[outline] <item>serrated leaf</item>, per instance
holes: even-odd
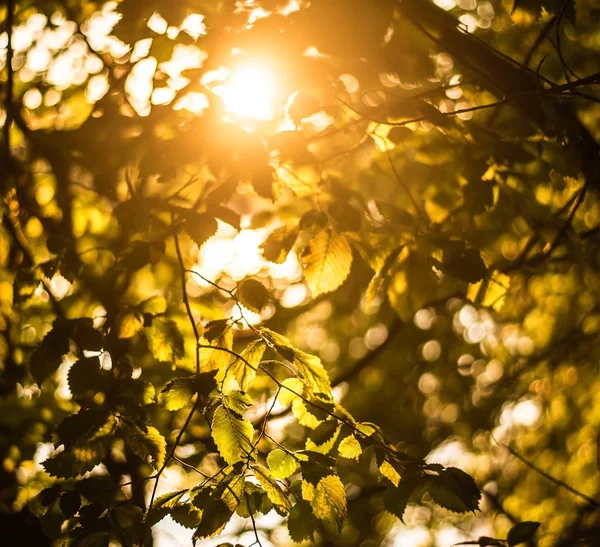
[[[29,365],[30,372],[36,382],[41,383],[48,377],[57,370],[61,363],[63,355],[69,352],[69,342],[70,328],[62,323],[55,322],[53,329],[46,334],[40,345],[31,355]]]
[[[56,433],[61,443],[69,446],[73,444],[90,438],[100,430],[106,424],[110,414],[107,409],[99,407],[91,407],[89,408],[81,408],[76,414],[65,417],[56,428]]]
[[[200,367],[203,372],[215,371],[228,366],[233,363],[235,357],[229,352],[218,349],[202,348],[200,351]],[[211,345],[231,350],[233,347],[233,330],[231,325],[226,324],[223,330],[217,335],[210,340]],[[204,336],[213,334],[209,331],[207,331]]]
[[[182,335],[174,321],[160,317],[154,319],[151,326],[145,329],[145,333],[150,351],[156,360],[163,362],[174,362],[182,358],[184,354],[184,343]]]
[[[402,245],[390,252],[386,257],[381,268],[371,280],[367,288],[366,295],[366,305],[368,310],[371,306],[373,301],[381,291],[386,291],[391,279],[391,271],[399,255],[404,247],[404,245]]]
[[[300,377],[306,381],[312,390],[316,393],[330,394],[331,387],[328,375],[324,368],[320,359],[316,356],[304,352],[294,347],[288,338],[267,328],[262,328],[261,332],[275,347],[278,352],[285,358],[291,361],[298,371]]]
[[[256,375],[257,369],[267,346],[263,339],[252,341],[240,354],[245,360],[237,358],[231,365],[220,371],[217,376],[218,380],[223,382],[223,391],[226,392],[237,389],[245,392],[249,389]]]
[[[383,496],[384,508],[391,514],[403,521],[403,515],[407,505],[411,497],[419,485],[418,481],[411,478],[410,480],[402,481],[397,486],[391,486],[386,489]]]
[[[73,340],[82,350],[97,351],[101,351],[104,346],[104,335],[93,327],[93,322],[91,318],[83,318],[78,320],[71,336]]]
[[[99,358],[97,357],[92,357],[88,358],[82,358],[77,361],[70,367],[67,378],[71,394],[75,397],[81,396],[87,392],[93,394],[104,389],[105,385]]]
[[[379,465],[379,470],[383,476],[389,480],[397,487],[401,478],[398,472],[387,459],[384,459],[380,466]]]
[[[62,452],[41,463],[46,471],[51,475],[58,478],[69,478],[78,476],[90,471],[97,465],[101,463],[106,456],[111,443],[110,438],[104,437],[73,445]]]
[[[227,394],[223,394],[223,405],[237,414],[241,415],[252,405],[252,400],[250,396],[243,392],[239,391],[232,391]]]
[[[280,227],[273,231],[261,245],[260,247],[263,253],[263,257],[268,261],[273,263],[280,264],[284,263],[296,240],[298,235],[298,230],[285,227]]]
[[[159,469],[162,467],[166,456],[166,440],[158,430],[152,426],[147,426],[147,431],[144,431],[135,424],[131,422],[123,422],[124,436],[127,446],[130,450],[145,462],[149,457],[154,468]]]
[[[211,372],[185,377],[177,378],[169,382],[162,390],[160,396],[160,402],[164,405],[167,410],[175,411],[189,404],[194,395],[197,393],[202,396],[207,396],[217,385],[215,377],[215,372]]]
[[[336,522],[339,531],[341,530],[347,511],[346,497],[344,487],[339,477],[333,474],[322,478],[316,487],[314,496],[310,503],[316,517],[322,520]]]
[[[359,441],[355,437],[354,435],[350,435],[341,441],[339,445],[338,450],[340,456],[349,459],[358,460],[362,452],[362,448]]]
[[[252,468],[254,475],[264,490],[271,502],[282,510],[287,513],[291,508],[291,503],[285,493],[272,476],[268,469],[260,465],[253,465]]]
[[[214,217],[206,213],[198,213],[190,212],[185,215],[185,230],[199,248],[210,238],[215,235],[218,229],[218,223]]]
[[[235,511],[237,508],[243,497],[245,489],[245,478],[243,474],[234,477],[227,482],[222,498],[225,503],[231,511]]]
[[[290,537],[295,543],[299,543],[305,540],[313,538],[313,534],[319,526],[319,521],[315,516],[309,503],[302,500],[299,500],[291,509],[287,525]]]
[[[171,509],[176,506],[182,496],[189,491],[187,489],[183,489],[165,494],[157,498],[153,504],[146,518],[146,524],[150,527],[157,523],[170,513]]]
[[[189,529],[196,528],[201,520],[201,514],[191,503],[185,503],[183,504],[178,504],[169,511],[169,514],[173,520],[182,526]]]
[[[439,505],[451,511],[459,513],[474,511],[478,508],[481,493],[470,476],[459,469],[455,468],[446,468],[437,475],[428,475],[425,482],[425,488],[433,500]]]
[[[232,411],[227,409],[223,406],[219,406],[215,411],[212,422],[212,436],[223,458],[230,466],[252,454],[252,441],[254,434],[254,430],[252,424],[248,421],[238,416]]]
[[[273,476],[279,479],[285,479],[292,475],[296,471],[297,465],[297,461],[293,456],[278,448],[270,452],[267,458],[267,464]]]
[[[269,292],[263,284],[254,279],[245,279],[238,285],[236,294],[238,299],[241,304],[251,311],[258,313],[263,311],[270,299],[270,296]]]
[[[511,547],[530,540],[536,533],[540,525],[540,522],[530,521],[524,521],[517,524],[510,529],[507,536],[507,542],[509,547]]]
[[[200,539],[211,538],[219,534],[231,517],[233,513],[222,499],[213,499],[206,509],[202,510],[201,520],[192,537],[192,542],[195,547],[196,541]]]
[[[352,258],[352,251],[346,238],[331,229],[327,229],[320,232],[310,243],[306,253],[303,257],[304,273],[306,281],[314,298],[322,294],[333,291],[340,287],[350,273]]]
[[[328,454],[335,444],[341,428],[341,424],[336,419],[327,419],[311,432],[306,442],[306,449],[324,454]]]

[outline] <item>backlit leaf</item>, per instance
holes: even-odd
[[[362,448],[359,442],[354,435],[350,435],[341,441],[339,445],[338,450],[340,456],[349,459],[358,460],[362,452]]]
[[[241,304],[250,310],[256,313],[262,312],[270,298],[270,294],[263,284],[254,279],[245,279],[237,286],[237,296]]]
[[[281,449],[277,448],[269,453],[267,457],[267,464],[272,474],[275,478],[282,479],[288,478],[290,476],[294,473],[297,467],[297,463],[294,457]]]
[[[352,252],[347,240],[343,235],[337,233],[329,228],[320,232],[309,244],[307,252],[303,257],[304,275],[313,297],[333,291],[342,285],[350,272],[352,260]]]
[[[214,414],[211,426],[212,430],[212,436],[218,448],[221,455],[226,462],[231,465],[249,456],[252,452],[252,442],[254,430],[250,422],[238,416],[232,411],[227,409],[223,406],[219,406],[216,410]]]
[[[540,522],[530,521],[524,521],[517,524],[510,529],[507,536],[507,544],[511,547],[531,540],[536,533],[540,525]]]

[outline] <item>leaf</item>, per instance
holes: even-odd
[[[308,285],[314,298],[322,294],[330,292],[340,287],[349,275],[352,261],[352,252],[347,240],[344,236],[335,232],[331,229],[322,230],[310,243],[307,254],[303,255],[304,274]]]
[[[263,311],[270,299],[270,294],[263,284],[254,279],[245,279],[238,285],[236,294],[241,304],[251,311],[258,313]]]
[[[185,216],[185,222],[184,226],[186,231],[199,248],[210,238],[215,235],[218,229],[218,223],[214,217],[206,213],[187,212]]]
[[[507,536],[507,542],[509,547],[510,547],[529,541],[536,533],[540,525],[540,522],[530,521],[524,521],[517,524],[510,529]]]
[[[211,391],[217,387],[214,370],[210,372],[186,377],[177,378],[169,382],[163,389],[160,394],[160,402],[164,405],[167,410],[175,411],[180,409],[189,404],[191,400],[196,393],[203,396],[207,396]]]
[[[300,499],[291,509],[287,525],[291,540],[298,543],[308,539],[313,539],[313,534],[319,526],[319,521],[315,516],[309,503]]]
[[[271,475],[268,469],[260,465],[253,465],[252,468],[254,475],[266,493],[270,501],[281,510],[286,513],[290,510],[292,505],[287,496]]]
[[[196,528],[201,520],[201,514],[191,503],[185,503],[183,504],[178,504],[170,510],[169,514],[173,520],[182,526],[189,529]]]
[[[306,442],[306,449],[324,454],[327,454],[334,446],[341,429],[341,424],[335,419],[328,419],[322,423],[315,429],[310,434]]]
[[[380,466],[379,465],[379,470],[383,476],[389,480],[397,487],[401,478],[398,472],[387,459],[384,459]]]
[[[182,335],[174,321],[160,317],[152,321],[152,326],[146,328],[145,333],[150,351],[156,360],[163,362],[174,362],[180,359],[184,356],[184,343]]]
[[[59,501],[59,507],[63,514],[66,518],[70,518],[74,516],[79,510],[81,506],[81,497],[79,493],[75,491],[66,491],[61,494]]]
[[[260,247],[263,253],[263,257],[268,261],[273,263],[280,264],[284,263],[288,255],[295,243],[298,235],[298,230],[285,227],[280,227],[273,231],[261,245]]]
[[[391,280],[391,271],[399,255],[404,247],[404,245],[401,245],[389,253],[386,257],[381,268],[370,281],[366,293],[366,305],[368,310],[371,306],[373,301],[381,290],[386,290]]]
[[[339,445],[338,450],[340,456],[348,459],[352,459],[357,461],[362,453],[362,448],[359,442],[354,435],[350,435],[341,441]]]
[[[148,426],[145,432],[135,424],[129,421],[123,421],[124,434],[124,438],[130,450],[145,462],[149,457],[155,469],[160,469],[164,463],[166,455],[166,440],[158,430],[152,426]]]
[[[36,382],[40,384],[53,373],[57,370],[61,363],[63,355],[69,352],[69,342],[70,328],[57,320],[54,324],[53,329],[47,333],[40,345],[31,355],[29,365],[30,372]]]
[[[442,266],[442,270],[452,276],[470,283],[475,283],[484,278],[487,274],[487,268],[484,263],[479,252],[475,249],[463,249],[452,253],[447,260],[444,252],[444,262]]]
[[[202,512],[200,523],[192,536],[192,542],[195,547],[196,541],[200,539],[211,538],[219,534],[231,517],[233,512],[225,503],[222,499],[212,499],[210,504]]]
[[[153,504],[146,518],[147,525],[150,527],[157,523],[170,513],[171,509],[176,506],[182,496],[188,492],[188,488],[183,490],[173,491],[158,497]]]
[[[297,465],[297,461],[293,456],[278,448],[269,453],[267,457],[267,464],[273,476],[279,479],[285,479],[292,475],[296,471]]]
[[[250,407],[252,403],[252,399],[245,392],[237,391],[232,391],[227,394],[223,394],[223,405],[237,414],[242,415]]]
[[[228,366],[232,363],[235,358],[232,354],[221,349],[216,349],[202,348],[200,354],[200,367],[203,372],[215,371]],[[233,330],[230,324],[226,324],[224,330],[211,340],[211,345],[231,350],[233,347]],[[208,330],[205,335],[213,335]]]
[[[93,328],[93,321],[89,318],[84,318],[78,320],[71,336],[73,340],[81,350],[100,351],[104,348],[104,337],[101,332]]]
[[[294,347],[286,337],[266,328],[259,329],[263,335],[272,342],[278,352],[285,358],[291,361],[298,371],[300,375],[308,384],[314,392],[319,393],[329,394],[331,390],[330,382],[327,373],[318,357],[304,352]]]
[[[212,422],[212,436],[223,459],[230,465],[232,465],[248,456],[252,454],[252,441],[254,434],[254,430],[252,424],[248,421],[240,417],[236,416],[234,412],[228,410],[223,406],[219,406],[215,411]]]
[[[242,391],[248,391],[256,375],[258,366],[267,347],[265,342],[261,339],[252,342],[240,353],[244,360],[238,358],[229,366],[219,372],[216,378],[224,383],[223,390],[235,390],[236,388]],[[234,380],[235,386],[228,386],[228,380]]]
[[[108,452],[109,447],[111,443],[110,439],[106,437],[100,438],[81,443],[75,444],[49,459],[45,460],[42,465],[49,474],[58,478],[69,478],[78,476],[90,471],[97,465],[102,463]]]
[[[439,473],[439,475],[428,475],[425,484],[426,490],[437,504],[451,511],[459,513],[478,510],[481,493],[470,476],[458,468],[448,467]]]
[[[56,433],[60,442],[68,446],[90,438],[106,425],[110,413],[107,409],[100,407],[90,407],[88,408],[82,408],[75,414],[65,417],[56,428]]]
[[[391,514],[403,521],[403,515],[407,505],[411,497],[419,485],[418,481],[414,479],[400,481],[397,487],[392,485],[386,489],[383,496],[384,508]]]
[[[68,382],[71,393],[75,398],[83,395],[88,392],[92,395],[105,389],[106,385],[98,357],[81,358],[71,366],[68,373]]]
[[[339,477],[333,474],[323,477],[316,487],[314,496],[310,503],[316,517],[322,520],[335,522],[340,531],[346,516],[347,509],[346,502],[346,497],[344,487]]]
[[[288,114],[291,120],[297,125],[305,118],[309,117],[319,111],[319,104],[318,100],[308,93],[304,91],[299,91],[294,96],[287,109]]]

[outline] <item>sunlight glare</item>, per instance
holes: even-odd
[[[239,116],[261,120],[268,120],[274,118],[276,89],[275,80],[272,70],[262,64],[247,64],[233,70],[225,82],[214,89],[215,93],[221,96],[228,112]]]

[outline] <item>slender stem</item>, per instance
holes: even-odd
[[[7,36],[7,55],[6,60],[7,76],[5,102],[5,120],[3,128],[4,148],[5,163],[9,166],[11,158],[11,152],[10,131],[14,116],[13,103],[14,81],[14,73],[12,63],[14,53],[12,40],[14,21],[14,16],[15,0],[6,0],[7,12],[6,20]]]
[[[184,262],[180,247],[178,236],[176,232],[174,232],[174,237],[176,252],[180,267],[181,282],[182,288],[182,294],[188,317],[193,330],[196,341],[195,353],[196,367],[196,374],[200,374],[200,350],[199,345],[200,335],[192,312],[188,294],[186,288],[186,278],[185,274],[187,270],[185,269]]]

